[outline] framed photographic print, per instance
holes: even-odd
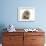
[[[19,7],[18,10],[18,21],[35,21],[35,9],[30,7]]]

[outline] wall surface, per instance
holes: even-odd
[[[12,24],[17,28],[23,28],[21,29],[25,28],[29,28],[40,27],[40,26],[46,28],[46,0],[0,0],[0,29],[2,29],[3,26],[3,28],[10,24]],[[20,7],[31,7],[35,8],[35,10],[36,20],[33,22],[19,22],[17,19],[17,8],[19,8]],[[1,31],[2,30],[0,30],[0,31]]]

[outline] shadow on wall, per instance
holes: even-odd
[[[2,43],[2,36],[4,35],[1,33],[7,31],[3,29],[6,28],[4,24],[0,24],[0,43]]]

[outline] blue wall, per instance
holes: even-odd
[[[31,27],[29,28],[34,27],[32,28],[36,27],[40,27],[39,26],[46,28],[46,0],[0,0],[0,26],[4,27],[10,24],[12,24],[17,28],[28,28]],[[35,10],[36,20],[33,22],[18,22],[17,19],[17,8],[19,7],[23,7],[25,6],[29,7],[27,6],[35,8]]]

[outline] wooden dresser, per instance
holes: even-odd
[[[44,41],[45,37],[44,38],[45,34],[44,32],[3,32],[3,40],[2,45],[5,46],[44,46],[44,43],[45,39]]]

